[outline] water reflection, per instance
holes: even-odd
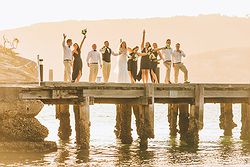
[[[79,148],[75,151],[76,157],[76,164],[80,164],[85,163],[83,164],[90,162],[90,157],[89,159],[90,153],[89,149],[83,149]]]
[[[200,133],[200,140],[199,144],[195,146],[191,146],[184,141],[179,140],[179,135],[169,138],[169,130],[166,116],[166,111],[164,107],[157,107],[155,114],[155,130],[156,138],[149,141],[149,145],[147,150],[140,150],[138,141],[136,140],[130,145],[121,144],[118,139],[117,143],[113,131],[115,124],[115,107],[111,107],[106,111],[102,109],[105,107],[95,108],[91,111],[91,135],[90,150],[85,150],[79,149],[75,142],[75,130],[72,131],[72,135],[68,141],[60,141],[57,135],[59,124],[55,119],[55,114],[52,109],[48,108],[41,112],[40,119],[42,124],[49,128],[50,134],[47,140],[57,141],[58,145],[58,151],[53,153],[46,154],[28,153],[18,152],[20,153],[0,153],[0,166],[75,166],[196,166],[221,166],[225,165],[238,166],[248,166],[250,163],[250,142],[239,140],[240,133],[240,129],[234,129],[232,137],[218,137],[223,133],[218,129],[219,121],[219,112],[211,106],[205,110],[204,124],[204,128]],[[72,128],[74,124],[74,116],[72,108],[70,112],[70,118]],[[233,115],[237,117],[236,121],[238,125],[240,121],[239,111]],[[132,123],[132,128],[135,129],[136,125]],[[134,140],[137,137],[133,136]]]

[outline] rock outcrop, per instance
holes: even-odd
[[[44,126],[35,118],[40,112],[44,105],[41,101],[31,100],[19,100],[18,96],[19,96],[20,91],[18,88],[9,90],[8,87],[1,87],[0,90],[0,152],[47,152],[56,151],[57,147],[56,142],[46,141],[45,140],[49,133],[48,129]],[[30,82],[35,82],[37,77],[36,63],[30,60],[25,59],[19,56],[10,49],[5,48],[0,45],[0,83],[7,83]]]
[[[36,63],[30,60],[24,58],[20,56],[12,50],[4,47],[0,45],[0,83],[9,82],[34,82],[38,80],[37,68],[37,67]]]

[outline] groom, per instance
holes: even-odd
[[[110,42],[106,41],[105,40],[104,45],[100,51],[102,54],[102,60],[103,64],[102,67],[103,79],[105,83],[108,82],[110,74],[111,66],[111,55],[116,56],[120,55],[118,54],[113,52],[109,47],[109,43]]]

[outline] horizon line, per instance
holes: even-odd
[[[28,24],[26,24],[18,26],[10,26],[9,28],[5,28],[1,29],[0,27],[0,32],[12,30],[22,28],[24,28],[41,24],[46,24],[63,22],[78,21],[87,21],[91,22],[104,21],[111,21],[128,20],[139,20],[156,19],[166,19],[178,17],[194,17],[211,16],[216,16],[233,18],[237,18],[248,19],[250,18],[250,14],[247,14],[243,16],[229,15],[217,13],[210,13],[212,14],[207,14],[189,15],[180,15],[170,16],[166,16],[160,17],[162,16],[156,17],[140,17],[132,18],[134,17],[120,18],[106,18],[88,19],[73,19],[57,20],[45,21],[35,22]]]

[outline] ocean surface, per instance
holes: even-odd
[[[250,144],[239,139],[240,135],[241,122],[240,105],[233,105],[234,120],[238,126],[234,128],[232,137],[224,137],[223,132],[219,127],[220,106],[217,104],[205,104],[204,127],[200,132],[200,141],[197,149],[191,148],[180,144],[179,138],[169,138],[169,125],[167,119],[167,105],[155,104],[155,139],[149,140],[149,146],[146,151],[140,150],[136,132],[134,115],[132,119],[132,131],[134,142],[130,145],[123,145],[116,138],[114,133],[115,119],[115,105],[95,105],[90,107],[91,133],[90,150],[79,150],[75,143],[74,116],[72,106],[70,109],[72,134],[68,142],[61,141],[57,135],[57,131],[59,126],[59,121],[55,119],[55,106],[45,106],[37,117],[40,122],[49,129],[49,135],[45,140],[55,141],[58,145],[58,151],[46,154],[34,153],[5,153],[0,154],[0,166],[103,166],[166,166],[209,166],[213,167],[218,166],[250,166]]]

